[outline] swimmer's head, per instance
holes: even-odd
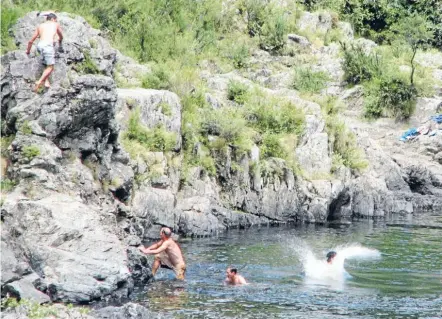
[[[160,235],[164,235],[166,238],[170,238],[172,234],[172,233],[171,229],[167,227],[163,227],[160,232]]]
[[[226,273],[227,273],[227,277],[232,278],[234,278],[237,273],[237,269],[236,268],[228,267]]]
[[[327,263],[331,263],[334,258],[335,258],[337,254],[335,251],[332,251],[328,252],[326,256],[327,259]]]

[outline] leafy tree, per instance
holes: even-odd
[[[397,33],[400,37],[400,39],[406,43],[411,47],[412,51],[412,56],[410,60],[411,67],[412,69],[410,77],[410,82],[413,86],[415,68],[416,68],[414,61],[418,48],[424,48],[433,40],[434,36],[433,32],[431,29],[431,23],[425,18],[416,14],[412,15],[404,18],[392,27],[393,32]]]

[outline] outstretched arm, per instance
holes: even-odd
[[[155,249],[151,249],[150,247],[146,250],[145,251],[146,254],[157,254],[167,249],[169,244],[168,242],[163,242],[161,246]]]
[[[30,55],[30,51],[32,47],[33,42],[36,40],[39,35],[39,29],[37,28],[34,33],[33,37],[31,39],[28,43],[27,50],[26,49],[26,54]]]
[[[152,245],[147,248],[146,248],[142,245],[138,247],[143,253],[147,253],[147,251],[156,249],[162,245],[163,241],[162,240]]]

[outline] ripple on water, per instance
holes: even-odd
[[[143,294],[138,295],[137,300],[167,318],[365,318],[442,318],[441,266],[442,262],[442,230],[436,227],[387,226],[383,223],[368,223],[364,222],[343,227],[331,228],[310,226],[251,229],[247,231],[232,231],[218,239],[200,239],[182,244],[188,265],[186,283],[175,281],[170,271],[160,270],[156,279]],[[381,251],[381,258],[377,260],[347,260],[344,267],[351,276],[342,282],[312,281],[304,276],[301,262],[292,249],[288,249],[288,239],[299,238],[307,243],[317,258],[323,258],[328,249],[344,244],[361,243],[365,246]],[[229,265],[235,265],[251,284],[243,287],[224,286],[225,269]],[[441,226],[440,222],[431,226]]]

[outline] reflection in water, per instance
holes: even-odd
[[[364,222],[331,228],[306,225],[296,227],[260,228],[243,231],[235,230],[216,238],[200,239],[181,244],[189,266],[186,282],[175,281],[172,274],[160,272],[154,282],[148,286],[146,292],[137,296],[139,301],[164,318],[353,318],[442,318],[441,274],[442,256],[442,229],[435,227],[429,229],[421,227],[425,218],[414,225],[408,220],[395,220],[393,228],[384,223]],[[226,266],[236,265],[251,284],[246,286],[234,287],[223,285]],[[342,259],[337,261],[333,271],[325,267],[325,254],[334,249]],[[442,226],[438,219],[431,221],[431,226]],[[330,275],[334,270],[343,276]]]

